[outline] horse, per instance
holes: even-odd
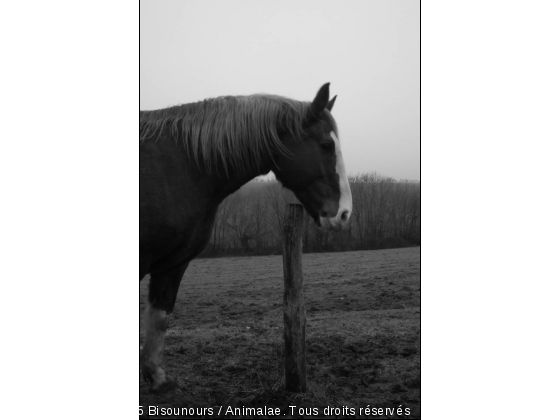
[[[324,229],[338,231],[348,222],[352,211],[351,193],[342,155],[337,126],[331,113],[336,97],[329,100],[329,82],[320,88],[312,102],[304,102],[277,95],[261,94],[246,96],[226,96],[150,111],[140,111],[140,280],[150,273],[148,305],[145,316],[145,340],[140,356],[140,369],[152,392],[165,392],[178,384],[166,374],[163,363],[164,337],[174,307],[179,286],[190,261],[203,251],[209,241],[218,207],[223,200],[253,178],[272,172],[281,184],[292,191],[318,226]]]

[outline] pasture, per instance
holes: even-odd
[[[355,415],[330,416],[334,418],[363,418],[372,416],[358,415],[358,408],[409,408],[411,416],[373,416],[377,418],[418,418],[420,413],[420,247],[398,249],[312,254],[303,254],[304,295],[307,318],[306,332],[308,392],[304,394],[290,394],[283,390],[283,285],[282,256],[242,257],[193,260],[185,274],[166,336],[165,364],[168,372],[179,383],[180,389],[164,395],[150,394],[148,385],[140,378],[140,405],[144,407],[146,415],[148,406],[180,408],[185,407],[214,408],[215,415],[220,407],[279,407],[284,418],[322,417],[324,407],[355,408]],[[148,278],[140,283],[140,307],[142,316],[147,301]],[[289,406],[305,409],[319,408],[319,416],[292,415]]]

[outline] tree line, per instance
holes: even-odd
[[[340,232],[325,231],[317,227],[311,217],[304,211],[303,252],[323,252],[389,248],[420,245],[420,183],[412,181],[399,181],[374,173],[360,173],[349,177],[350,186],[352,191],[353,209],[351,217],[346,227]],[[216,220],[210,242],[201,256],[281,254],[282,250],[282,242],[284,215],[287,204],[299,202],[292,192],[284,188],[276,181],[252,181],[224,200],[218,209]]]

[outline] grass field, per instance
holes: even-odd
[[[307,318],[306,333],[308,390],[305,394],[291,394],[283,390],[283,277],[281,256],[245,257],[193,260],[180,287],[173,317],[167,332],[165,361],[167,371],[180,385],[180,390],[163,396],[151,394],[148,386],[140,378],[140,404],[148,415],[148,406],[175,408],[213,408],[212,417],[234,417],[226,413],[227,408],[279,408],[282,418],[321,418],[325,407],[338,408],[340,414],[328,416],[332,418],[418,418],[420,413],[420,247],[387,250],[313,254],[303,254],[304,295]],[[400,407],[409,410],[410,415],[365,415],[364,408],[387,409]],[[147,297],[148,279],[141,281],[141,309],[143,313]],[[244,417],[269,418],[249,410]],[[167,415],[152,418],[174,418]],[[288,406],[296,406],[295,412]]]

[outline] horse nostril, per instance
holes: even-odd
[[[347,221],[349,212],[348,211],[344,211],[341,215],[341,219],[344,223],[345,222]]]
[[[327,217],[327,213],[326,211],[322,211],[320,214],[320,217],[324,217],[325,219]]]

